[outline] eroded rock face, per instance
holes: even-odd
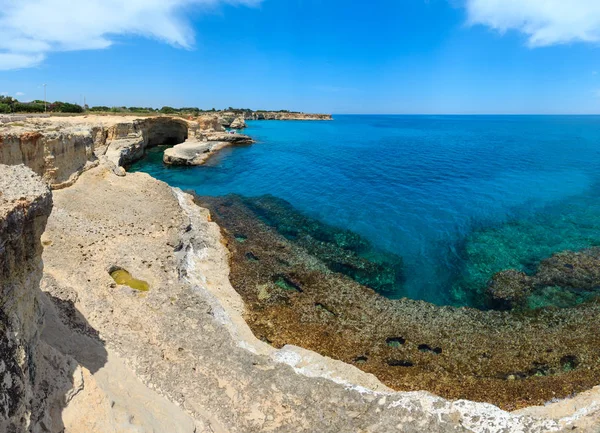
[[[130,164],[143,157],[146,148],[162,144],[172,145],[184,142],[187,138],[202,139],[199,123],[175,117],[123,118],[99,118],[75,117],[60,119],[28,119],[23,123],[10,123],[0,128],[0,163],[10,165],[25,164],[40,176],[54,189],[60,189],[72,185],[83,172],[98,165],[101,160],[108,162],[116,174],[125,175],[124,171],[121,167]]]
[[[108,129],[105,155],[109,161],[113,163],[116,167],[126,166],[138,160],[143,157],[145,149],[151,147],[161,144],[174,145],[184,142],[189,136],[189,123],[182,119],[162,117],[150,118],[116,124]]]
[[[247,127],[243,116],[238,116],[233,120],[229,126],[230,128],[235,129],[242,129]]]
[[[33,129],[19,126],[10,129],[5,133],[0,132],[0,163],[11,165],[25,164],[52,186],[56,188],[64,187],[73,183],[78,175],[92,164],[95,158],[93,154],[94,144],[94,137],[90,128],[80,127],[68,127],[57,130],[53,128],[47,130]]]
[[[219,116],[215,114],[205,114],[196,118],[196,122],[197,122],[201,131],[216,131],[218,132],[226,130],[222,125],[221,120]]]
[[[43,411],[44,402],[37,399],[35,395],[40,379],[36,371],[39,337],[42,324],[39,283],[42,276],[42,246],[40,240],[52,208],[52,198],[49,188],[29,169],[22,166],[0,166],[0,326],[2,330],[0,339],[0,430],[17,432],[35,430],[37,419]]]

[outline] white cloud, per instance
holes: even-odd
[[[26,94],[22,92],[17,92],[16,91],[15,96],[23,96]]]
[[[18,69],[39,65],[50,51],[59,51],[101,49],[111,46],[116,35],[135,35],[159,40],[177,47],[189,49],[193,47],[195,40],[195,33],[185,15],[191,11],[213,7],[223,4],[250,6],[259,5],[263,0],[52,0],[0,0],[0,70]]]
[[[501,32],[512,30],[520,31],[528,36],[528,44],[533,47],[544,46],[574,42],[600,42],[600,0],[466,0],[466,5],[469,23],[486,25]]]

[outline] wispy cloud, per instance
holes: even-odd
[[[134,35],[156,39],[177,47],[188,49],[193,47],[195,40],[195,33],[186,17],[186,11],[215,7],[224,4],[248,6],[258,6],[263,0],[87,0],[83,1],[63,0],[0,0],[0,70],[18,69],[36,66],[43,62],[49,52],[56,51],[102,49],[111,46],[116,35]]]
[[[596,0],[465,0],[469,23],[486,25],[501,32],[512,30],[517,30],[528,36],[528,44],[533,47],[545,46],[575,42],[600,42],[600,1]]]
[[[16,91],[15,96],[25,96],[25,93],[21,92],[17,92]]]

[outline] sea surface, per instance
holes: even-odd
[[[442,305],[476,305],[482,289],[495,272],[511,267],[533,273],[539,261],[559,251],[600,245],[600,116],[441,116],[337,115],[332,122],[291,121],[250,121],[245,132],[258,141],[253,146],[229,148],[212,158],[206,166],[189,168],[163,166],[161,147],[150,150],[146,158],[132,166],[131,171],[143,171],[174,186],[212,196],[234,193],[249,196],[269,194],[285,199],[300,211],[329,224],[354,231],[368,239],[377,248],[403,257],[404,285],[388,296],[420,299]]]

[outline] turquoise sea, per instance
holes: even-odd
[[[172,168],[162,165],[162,147],[150,150],[146,158],[132,166],[131,171],[144,171],[177,187],[194,190],[200,195],[223,195],[234,193],[249,196],[269,194],[285,199],[301,212],[330,224],[357,232],[366,238],[378,249],[395,253],[403,258],[404,284],[388,296],[421,299],[439,304],[477,305],[479,294],[493,273],[510,267],[532,272],[540,261],[555,252],[600,245],[600,116],[445,116],[337,115],[332,122],[290,121],[253,121],[245,131],[259,142],[251,146],[225,149],[204,167]]]

